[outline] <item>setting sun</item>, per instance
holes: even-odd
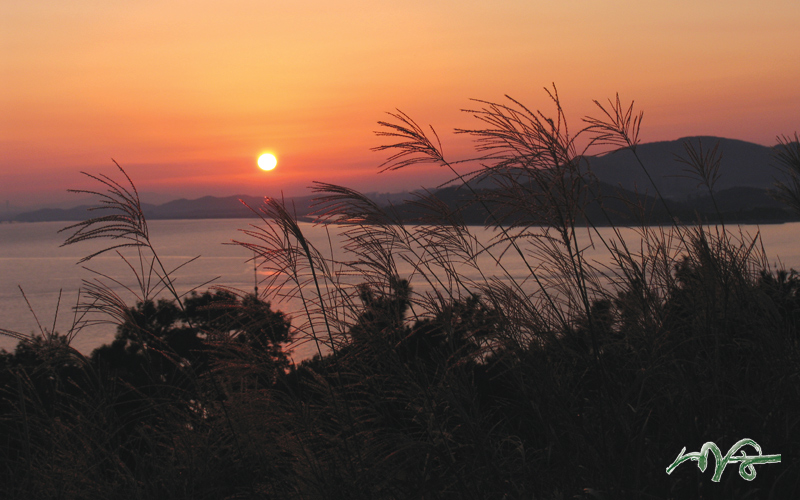
[[[274,155],[269,153],[266,153],[261,155],[258,159],[258,166],[263,170],[268,171],[272,170],[276,167],[277,163],[277,159]]]

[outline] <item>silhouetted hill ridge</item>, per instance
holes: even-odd
[[[718,143],[721,156],[718,181],[714,187],[717,191],[738,187],[771,189],[778,172],[772,159],[772,148],[739,140],[707,136],[685,137],[677,140],[639,144],[636,152],[665,198],[684,200],[694,196],[707,195],[705,186],[698,187],[699,181],[696,176],[688,172],[689,166],[678,161],[677,158],[688,158],[684,145],[688,141],[698,149],[702,146],[703,151],[711,151]],[[602,156],[588,157],[589,163],[598,180],[613,185],[618,185],[626,189],[655,194],[655,190],[631,149],[624,149]]]
[[[639,144],[635,154],[628,148],[600,156],[586,157],[589,166],[597,179],[598,185],[604,193],[617,191],[622,199],[635,200],[654,207],[663,206],[656,196],[656,191],[635,156],[640,158],[672,210],[683,219],[698,215],[708,217],[715,211],[713,202],[695,174],[688,173],[689,166],[676,159],[688,157],[684,144],[688,142],[707,153],[718,145],[721,156],[719,178],[714,187],[715,199],[720,211],[738,220],[753,221],[761,220],[773,222],[793,219],[781,204],[773,199],[769,192],[779,174],[772,157],[772,148],[740,140],[706,136],[695,136],[675,140]],[[251,218],[256,216],[251,209],[256,209],[263,203],[264,197],[245,195],[222,197],[206,196],[196,199],[180,199],[157,205],[143,203],[144,214],[149,219]],[[452,209],[458,208],[469,223],[483,223],[486,217],[485,210],[469,203],[467,190],[446,186],[434,195]],[[13,216],[15,221],[75,221],[102,214],[87,211],[88,204],[68,209],[46,208]],[[399,214],[412,219],[415,212],[414,202],[402,201],[413,197],[408,193],[370,193],[379,204],[394,203]],[[286,198],[287,206],[300,217],[306,217],[315,210],[312,206],[315,195]],[[479,191],[498,187],[488,182],[472,182],[471,186]],[[610,198],[605,202],[613,212],[622,209]]]

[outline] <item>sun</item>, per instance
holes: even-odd
[[[267,171],[273,170],[277,164],[277,159],[274,155],[269,153],[265,153],[260,156],[257,161],[258,165],[262,170]]]

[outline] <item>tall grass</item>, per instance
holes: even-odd
[[[138,258],[124,261],[136,278],[135,308],[111,292],[107,275],[86,284],[90,300],[77,307],[84,313],[102,312],[136,335],[124,338],[141,352],[138,376],[124,376],[61,345],[69,363],[29,341],[6,359],[3,473],[15,496],[162,498],[787,498],[800,492],[798,405],[800,280],[794,271],[771,272],[758,234],[748,235],[735,226],[673,221],[664,227],[647,224],[655,210],[670,211],[597,182],[585,157],[623,147],[636,151],[642,115],[618,99],[597,105],[598,117],[587,117],[579,130],[569,129],[555,88],[547,90],[554,112],[533,111],[511,97],[503,102],[475,101],[476,128],[456,131],[475,139],[476,157],[453,162],[445,157],[438,135],[399,111],[380,123],[388,159],[380,168],[387,173],[403,168],[447,168],[462,195],[456,205],[428,192],[401,207],[382,207],[347,187],[318,183],[317,222],[330,232],[329,242],[343,240],[344,259],[330,248],[316,248],[288,207],[274,198],[253,210],[262,217],[234,241],[252,251],[267,280],[257,300],[268,306],[248,318],[264,323],[269,304],[293,298],[302,308],[290,312],[293,343],[312,342],[318,355],[283,371],[276,349],[256,349],[244,340],[253,324],[193,320],[186,296],[179,293],[150,242],[135,190],[97,176],[107,192],[104,204],[112,213],[74,226],[68,245],[89,238],[110,238],[109,250],[132,244]],[[744,437],[756,440],[767,453],[782,453],[784,462],[759,467],[753,483],[728,470],[719,485],[686,464],[668,476],[664,471],[683,447],[693,450],[712,440],[724,449]],[[717,150],[688,145],[682,163],[711,193],[720,169]],[[179,313],[168,324],[135,320],[147,307],[167,312],[170,303],[152,301],[165,289]],[[233,297],[224,303],[207,302],[204,311],[234,315],[247,301]],[[486,242],[465,221],[465,214],[478,212],[494,237]],[[187,350],[175,342],[175,331],[198,331],[202,342]],[[781,141],[776,156],[789,167],[795,164],[794,142]],[[791,203],[798,186],[783,184],[783,196]],[[607,260],[587,258],[589,248],[606,253]],[[509,270],[510,262],[522,263],[524,278]],[[630,217],[624,226],[617,223],[621,209]],[[159,323],[167,334],[153,334]]]

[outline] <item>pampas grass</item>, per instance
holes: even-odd
[[[800,420],[790,408],[798,407],[800,280],[794,271],[770,272],[760,238],[730,225],[684,224],[648,225],[651,206],[597,183],[584,157],[622,147],[636,151],[643,115],[617,96],[575,130],[569,128],[555,87],[546,90],[553,112],[535,111],[516,100],[474,101],[476,128],[457,130],[475,139],[474,159],[448,161],[438,134],[398,110],[379,123],[384,176],[405,168],[447,168],[463,200],[455,206],[431,192],[419,194],[402,207],[383,207],[347,187],[316,182],[317,222],[329,233],[328,248],[315,246],[290,208],[275,198],[253,209],[261,218],[233,240],[251,251],[265,278],[258,299],[267,304],[293,299],[301,307],[289,312],[292,342],[313,342],[317,356],[282,370],[270,353],[234,343],[245,334],[209,326],[202,332],[208,369],[190,363],[168,342],[150,343],[142,379],[115,376],[91,361],[45,363],[37,348],[4,358],[3,471],[11,496],[154,498],[787,498],[798,494]],[[124,174],[128,186],[99,175],[102,215],[69,227],[68,245],[102,237],[111,244],[100,252],[133,249],[137,258],[123,260],[138,285],[129,290],[141,305],[163,293],[183,312],[185,300],[150,242],[134,185]],[[744,437],[756,440],[767,453],[782,453],[783,463],[759,466],[757,479],[747,483],[730,470],[718,485],[686,464],[668,476],[664,471],[683,446],[693,451],[709,440],[724,448]],[[104,275],[87,284],[88,300],[78,307],[83,313],[99,312],[121,325],[130,325],[132,309],[105,284],[120,279]],[[682,167],[712,194],[720,160],[717,150],[687,145]],[[486,242],[463,220],[471,206],[480,210],[493,237]],[[794,141],[781,141],[776,156],[790,170],[795,167]],[[625,206],[631,223],[621,227],[610,211]],[[783,198],[792,205],[798,187],[783,183]],[[512,258],[526,270],[523,277],[509,271]],[[604,253],[607,259],[588,258],[588,250]],[[141,327],[142,340],[154,334]]]

